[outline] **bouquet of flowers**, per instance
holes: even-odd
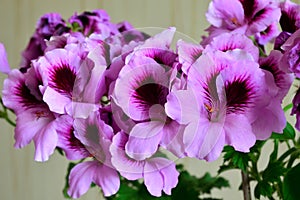
[[[169,27],[153,35],[135,28],[127,21],[115,24],[104,10],[96,10],[73,15],[66,21],[57,13],[46,14],[39,19],[35,31],[22,55],[20,68],[11,70],[6,57],[4,46],[0,44],[0,70],[8,75],[2,93],[2,108],[0,116],[15,127],[15,148],[22,148],[33,141],[35,148],[34,160],[44,162],[57,150],[69,160],[73,161],[68,168],[65,195],[74,198],[78,198],[94,186],[100,187],[104,196],[110,199],[151,199],[157,197],[164,199],[200,199],[199,194],[209,193],[213,187],[227,187],[229,183],[224,178],[207,176],[200,178],[193,177],[180,166],[176,166],[175,160],[186,157],[194,158],[211,162],[223,155],[224,161],[218,173],[231,169],[241,169],[243,179],[242,187],[245,199],[250,199],[249,181],[257,181],[254,193],[256,198],[263,196],[272,198],[296,199],[299,192],[295,186],[299,184],[300,168],[299,162],[300,142],[292,125],[287,122],[284,112],[292,108],[291,114],[296,115],[297,121],[294,127],[300,131],[300,90],[297,91],[292,103],[282,109],[282,102],[293,84],[300,76],[300,5],[287,0],[283,2],[272,0],[231,0],[230,4],[224,0],[211,0],[206,16],[211,25],[207,30],[209,36],[203,36],[203,40],[197,43],[188,42],[184,39],[174,40],[175,27]],[[267,168],[259,172],[257,164],[261,149],[267,140],[272,140],[275,144]],[[288,150],[281,155],[278,151],[279,145],[288,145]],[[9,118],[9,110],[16,114],[16,123]],[[276,41],[271,51],[266,51],[266,45]]]

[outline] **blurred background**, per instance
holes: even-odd
[[[174,25],[179,33],[180,32],[199,42],[204,33],[204,29],[208,27],[205,15],[208,6],[209,0],[0,0],[0,41],[5,45],[8,55],[9,64],[13,68],[18,68],[20,61],[20,53],[26,46],[30,37],[34,31],[36,23],[40,16],[49,12],[59,12],[65,20],[76,12],[90,11],[96,9],[105,9],[111,17],[111,21],[115,23],[125,20],[129,21],[135,28],[154,27],[166,28]],[[0,200],[64,200],[62,192],[65,182],[65,176],[68,163],[66,159],[57,153],[51,156],[50,160],[44,163],[38,163],[33,160],[34,150],[33,143],[23,149],[14,149],[13,128],[3,120],[0,120]],[[214,190],[213,197],[222,198],[225,200],[238,200],[242,199],[242,192],[238,190],[241,180],[239,171],[232,170],[223,174],[230,182],[232,188],[220,190]],[[193,159],[184,159],[178,162],[183,163],[190,172],[197,176],[202,176],[207,170],[213,175],[217,174],[218,167],[222,160],[220,159],[214,162],[210,163]],[[81,200],[102,199],[99,188],[93,188],[85,195],[80,198]],[[267,147],[263,152],[263,156],[260,163],[260,167],[264,167],[270,153]],[[0,75],[0,89],[2,90],[5,75]],[[286,102],[291,102],[291,97],[287,97]],[[300,0],[294,2],[300,3]]]

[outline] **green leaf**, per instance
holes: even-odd
[[[249,165],[249,161],[251,161],[251,157],[246,153],[235,151],[233,147],[229,146],[225,146],[223,152],[225,152],[224,157],[224,162],[228,162],[229,167],[230,165],[236,168],[240,169],[244,171],[246,171],[247,166]]]
[[[228,181],[222,177],[213,177],[209,174],[211,173],[205,173],[205,175],[201,178],[198,181],[198,186],[200,190],[203,194],[211,194],[212,189],[216,188],[219,189],[223,188],[224,187],[228,187],[230,186]]]
[[[293,107],[293,103],[291,103],[287,105],[283,108],[284,113],[285,112],[286,112],[292,108]]]
[[[286,127],[284,129],[282,134],[278,133],[273,133],[271,137],[271,138],[275,139],[284,140],[294,139],[296,134],[294,127],[288,122],[287,121]]]
[[[268,182],[262,181],[260,183],[259,181],[254,190],[254,194],[257,199],[260,199],[260,196],[271,197],[272,197],[272,195],[274,191],[272,187]]]
[[[271,183],[275,182],[279,182],[281,181],[280,177],[285,175],[286,169],[284,167],[282,162],[269,162],[268,166],[267,167],[262,173],[262,177],[265,182],[269,182]]]
[[[69,187],[69,178],[70,172],[72,169],[76,164],[77,163],[74,163],[70,162],[67,169],[67,173],[65,177],[65,185],[63,191],[64,197],[68,199],[72,199],[71,198],[68,194],[67,192]]]
[[[300,163],[288,171],[284,179],[283,188],[283,194],[284,200],[299,200],[300,194]]]

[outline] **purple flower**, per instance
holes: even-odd
[[[43,99],[48,105],[51,111],[60,114],[71,113],[71,111],[66,108],[72,101],[73,90],[77,74],[82,63],[82,61],[79,56],[63,49],[57,49],[48,52],[42,57],[33,63],[34,68],[39,71],[42,76],[43,86]]]
[[[98,113],[93,113],[86,120],[82,119],[75,119],[74,125],[75,133],[75,137],[79,139],[89,153],[94,159],[91,161],[85,161],[76,165],[70,172],[69,181],[69,185],[68,194],[74,198],[78,198],[82,195],[87,192],[92,182],[99,186],[102,189],[104,196],[110,196],[114,194],[118,191],[120,184],[120,180],[117,172],[114,168],[111,163],[111,155],[109,151],[113,134],[112,129],[101,120]]]
[[[162,195],[162,191],[169,195],[171,194],[171,190],[177,185],[179,173],[176,170],[175,163],[165,158],[159,157],[154,157],[143,160],[138,161],[131,158],[126,154],[125,150],[125,146],[128,141],[128,135],[123,132],[119,132],[118,134],[113,137],[113,141],[110,147],[110,151],[112,155],[112,163],[115,168],[119,171],[122,176],[129,180],[136,180],[144,177],[144,183],[151,195],[158,197]]]
[[[57,143],[57,137],[55,117],[45,102],[42,101],[42,95],[38,88],[38,84],[41,82],[39,74],[36,74],[32,67],[25,75],[18,70],[13,70],[9,73],[8,78],[4,81],[3,96],[3,102],[6,107],[13,110],[17,116],[15,132],[15,142],[14,146],[17,148],[22,148],[27,145],[33,140],[35,145],[35,161],[44,161],[48,160],[49,156],[53,153]]]
[[[103,40],[104,39],[119,32],[116,25],[111,23],[109,15],[107,14],[105,10],[95,10],[91,12],[84,12],[78,16],[76,12],[69,20],[69,21],[74,27],[78,26],[79,30],[80,31],[85,35],[87,36],[93,33],[96,33],[101,34]]]
[[[299,55],[300,49],[300,30],[297,30],[296,32],[291,35],[287,41],[283,44],[281,48],[284,52],[283,56],[281,60],[281,64],[280,66],[283,71],[287,72],[291,72],[295,74],[295,76],[299,78],[300,76],[300,53]]]
[[[279,35],[279,31],[277,25],[277,23],[275,22],[273,23],[266,28],[265,30],[255,34],[255,38],[257,42],[261,45],[265,45],[274,38],[278,36]]]
[[[183,142],[185,146],[185,150],[188,156],[211,161],[217,159],[220,155],[224,145],[227,144],[233,146],[237,151],[248,152],[250,148],[254,145],[256,138],[255,134],[252,130],[251,122],[247,116],[254,108],[259,95],[261,94],[263,75],[262,71],[259,69],[258,64],[250,60],[237,60],[229,59],[221,53],[211,55],[209,54],[203,54],[194,64],[190,69],[188,75],[188,86],[187,90],[180,90],[171,92],[167,98],[166,109],[166,113],[174,120],[180,123],[187,125],[183,135]]]
[[[176,144],[170,144],[171,141],[175,141],[176,136],[180,135],[180,128],[179,124],[169,118],[165,113],[164,108],[169,92],[170,76],[170,72],[165,72],[164,68],[157,64],[147,64],[133,67],[126,65],[121,71],[115,85],[113,96],[112,96],[116,103],[129,118],[139,123],[136,124],[129,133],[129,140],[126,146],[126,153],[134,159],[142,160],[153,155],[157,150],[160,144],[165,147],[174,145]],[[176,149],[180,150],[180,144]],[[179,152],[178,156],[182,156]]]
[[[285,72],[280,69],[280,61],[282,57],[282,53],[278,51],[274,50],[272,51],[271,51],[268,57],[261,57],[259,61],[260,68],[264,70],[266,79],[270,79],[268,81],[268,87],[269,91],[272,90],[274,91],[272,96],[276,97],[281,103],[283,99],[287,94],[291,86],[294,79],[294,76]],[[274,85],[272,84],[272,82],[276,84]],[[273,85],[275,88],[272,89]]]
[[[213,0],[209,5],[208,11],[206,15],[207,19],[212,25],[214,27],[216,27],[215,31],[219,29],[224,31],[228,30],[231,31],[235,31],[246,34],[246,36],[250,36],[267,30],[272,24],[278,22],[280,17],[280,9],[276,1],[272,0],[238,0],[234,0],[230,2],[223,0]]]
[[[43,55],[46,48],[46,44],[45,40],[49,40],[52,36],[57,36],[67,32],[69,32],[69,30],[66,26],[65,22],[64,21],[58,13],[50,13],[43,15],[39,20],[37,24],[35,32],[31,38],[26,48],[22,53],[22,60],[20,65],[22,70],[26,71],[30,66],[31,61],[38,58],[38,57]]]
[[[7,74],[10,72],[10,67],[8,62],[7,57],[6,51],[4,46],[1,42],[0,44],[0,72]]]
[[[300,28],[300,5],[297,4],[289,0],[285,0],[285,1],[280,3],[281,13],[280,21],[280,25],[282,29],[282,31],[286,32],[293,33]]]

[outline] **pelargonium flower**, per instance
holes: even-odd
[[[136,180],[144,177],[144,183],[151,195],[158,197],[162,195],[162,191],[171,196],[171,189],[177,186],[179,173],[176,169],[175,163],[165,158],[159,157],[153,157],[138,161],[131,158],[126,154],[125,147],[128,140],[128,135],[123,132],[119,132],[113,137],[113,141],[110,147],[110,151],[112,155],[112,163],[115,168],[119,171],[122,176],[129,180]]]
[[[105,10],[95,10],[91,12],[84,12],[78,16],[76,12],[69,20],[69,21],[74,27],[78,26],[79,30],[80,31],[85,35],[87,36],[93,33],[96,33],[101,34],[103,40],[104,39],[119,32],[115,24],[111,23],[109,15],[107,14]]]
[[[14,146],[17,148],[22,148],[29,144],[33,139],[35,146],[35,155],[34,157],[36,161],[44,161],[48,160],[49,156],[53,153],[57,143],[56,121],[55,116],[50,110],[47,104],[42,99],[42,95],[38,87],[39,83],[41,82],[39,74],[35,72],[32,67],[27,73],[23,74],[17,69],[13,70],[9,73],[8,78],[4,81],[3,96],[3,102],[6,107],[13,110],[17,117],[16,121],[15,136],[14,134],[15,142]]]
[[[300,5],[299,5],[289,0],[285,0],[285,1],[280,3],[281,13],[280,21],[279,21],[283,32],[293,33],[296,31],[300,28]]]
[[[300,78],[300,57],[299,53],[300,49],[300,30],[297,30],[296,32],[292,34],[286,42],[282,45],[281,49],[284,51],[283,56],[281,60],[281,69],[286,72],[294,73],[296,77]]]
[[[72,102],[73,89],[77,74],[82,63],[82,61],[79,56],[63,49],[55,49],[55,50],[47,52],[44,56],[39,58],[38,60],[33,63],[34,68],[40,72],[43,83],[43,100],[48,104],[51,111],[60,114],[70,113],[72,111],[66,110],[68,105]]]
[[[247,0],[234,0],[230,2],[223,0],[213,0],[209,5],[208,11],[206,15],[207,19],[212,25],[212,26],[217,28],[214,30],[224,30],[235,31],[246,34],[246,36],[250,36],[267,30],[267,28],[274,23],[278,22],[280,17],[280,9],[278,3],[274,0],[257,0],[253,1]],[[277,35],[273,35],[274,37]]]
[[[130,65],[126,65],[121,71],[115,85],[113,96],[114,101],[129,118],[137,122],[132,128],[129,134],[129,139],[126,148],[126,153],[131,157],[138,160],[142,160],[151,156],[155,153],[160,145],[171,150],[174,149],[173,153],[178,156],[182,156],[182,152],[178,152],[181,145],[176,143],[176,139],[181,133],[180,125],[176,122],[170,119],[165,113],[164,108],[169,92],[169,87],[171,80],[171,72],[165,72],[165,69],[161,66],[157,64],[147,64],[145,65],[131,67]]]
[[[110,196],[116,193],[120,186],[120,180],[117,172],[114,168],[111,163],[111,154],[109,150],[112,140],[113,133],[111,128],[107,125],[99,118],[99,114],[97,112],[91,114],[86,120],[82,119],[75,119],[74,124],[74,133],[76,138],[84,145],[86,149],[89,153],[93,160],[89,161],[85,161],[76,165],[71,171],[69,177],[69,185],[68,194],[74,198],[78,198],[82,195],[87,192],[92,182],[101,187],[104,196]]]
[[[185,150],[188,156],[211,161],[218,158],[225,144],[233,146],[237,151],[248,152],[254,144],[256,140],[256,135],[252,129],[251,122],[247,116],[254,109],[258,99],[262,92],[262,86],[264,74],[256,62],[249,60],[229,59],[221,53],[215,54],[203,54],[194,64],[190,69],[187,77],[188,81],[187,90],[182,90],[172,91],[167,98],[166,109],[166,113],[174,120],[180,123],[187,125],[183,135],[183,142],[185,146]]]
[[[51,36],[57,36],[67,32],[69,32],[69,28],[67,28],[65,23],[60,14],[56,13],[47,13],[40,18],[37,24],[35,32],[31,38],[26,48],[22,53],[22,60],[20,66],[23,71],[26,71],[30,66],[31,60],[33,60],[44,54],[44,50],[46,49],[46,44],[45,40],[49,40]]]
[[[264,70],[266,79],[271,79],[267,82],[269,82],[268,89],[272,90],[272,88],[271,82],[274,82],[276,86],[277,87],[273,89],[274,90],[278,91],[274,93],[273,98],[274,97],[280,101],[284,100],[283,99],[287,94],[291,86],[294,79],[294,77],[292,74],[288,74],[288,73],[281,70],[280,65],[280,61],[283,55],[281,52],[273,49],[267,57],[260,57],[259,62],[260,68]]]
[[[10,72],[10,67],[8,62],[7,57],[6,51],[4,46],[1,42],[0,44],[0,72],[7,74]]]

